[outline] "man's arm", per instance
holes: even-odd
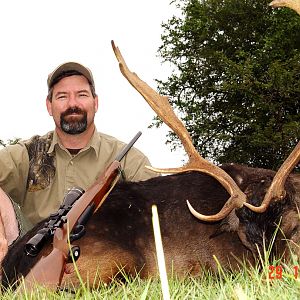
[[[21,224],[19,224],[15,209],[18,209],[17,205],[12,203],[11,197],[16,197],[16,200],[22,201],[24,197],[26,189],[26,169],[28,165],[28,156],[24,147],[20,145],[15,145],[13,146],[8,146],[0,150],[0,266],[2,261],[8,250],[8,246],[12,244],[18,237],[20,233]]]
[[[14,209],[10,199],[0,187],[0,267],[2,262],[2,261],[6,254],[8,250],[8,246],[14,242],[19,236],[19,228],[18,223]]]
[[[8,195],[17,203],[22,206],[24,198],[25,198],[27,181],[29,166],[29,162],[28,153],[26,148],[24,144],[17,144],[8,146],[0,150],[0,186],[3,190]]]
[[[149,159],[145,156],[142,152],[135,148],[133,148],[127,155],[122,163],[122,167],[124,171],[125,175],[127,181],[142,181],[155,177],[159,176],[159,174],[153,171],[146,168],[146,166],[151,166]]]
[[[5,235],[5,230],[4,225],[1,218],[0,219],[0,266],[3,259],[8,251],[8,242]],[[1,199],[0,199],[1,202],[3,200]]]
[[[0,188],[0,210],[1,222],[3,226],[5,236],[9,245],[18,237],[19,233],[19,227],[14,208],[11,201],[4,191]],[[0,231],[1,233],[1,228]]]

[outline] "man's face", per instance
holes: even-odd
[[[54,121],[57,128],[69,134],[78,134],[83,132],[94,123],[94,116],[98,108],[98,97],[93,98],[88,81],[84,76],[78,75],[74,75],[61,79],[58,83],[54,85],[53,91],[52,102],[47,99],[47,108],[50,115],[53,116]]]

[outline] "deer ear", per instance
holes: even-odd
[[[219,226],[216,230],[210,237],[211,238],[213,238],[225,232],[237,232],[239,228],[239,218],[236,216],[235,211],[236,210],[233,210],[222,220]]]
[[[236,183],[240,188],[242,190],[249,177],[250,173],[251,173],[250,168],[241,165],[230,163],[232,164],[225,164],[221,166],[222,169],[231,176],[231,177]]]

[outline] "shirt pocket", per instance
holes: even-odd
[[[34,192],[46,189],[48,187],[49,187],[54,178],[56,169],[54,165],[54,161],[52,157],[47,156],[42,159],[38,159],[32,160],[29,163],[29,169],[27,183],[27,191],[30,192]]]

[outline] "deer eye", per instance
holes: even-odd
[[[298,233],[300,228],[300,226],[298,225],[294,227],[291,232],[291,237]]]

